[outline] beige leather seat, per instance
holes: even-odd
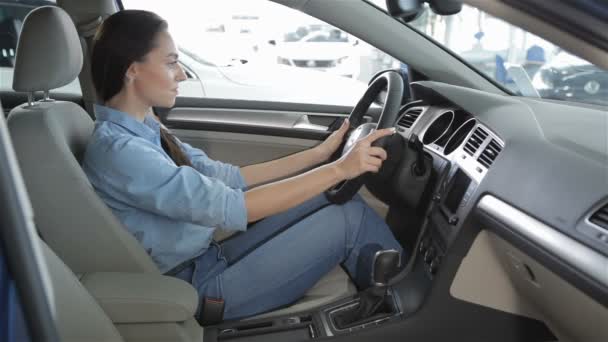
[[[15,213],[20,223],[1,228],[7,234],[17,233],[18,247],[24,249],[25,254],[18,256],[12,253],[11,257],[23,258],[20,262],[25,262],[26,272],[38,272],[40,283],[36,284],[36,289],[40,292],[34,302],[47,302],[50,315],[34,317],[54,326],[60,341],[76,342],[81,341],[168,341],[199,342],[203,341],[203,330],[193,318],[199,296],[191,285],[181,280],[152,273],[90,273],[78,278],[36,234],[34,227],[33,214],[28,196],[24,194],[25,188],[20,168],[15,167],[16,158],[10,141],[6,140],[7,133],[3,110],[0,102],[0,138],[3,142],[3,156],[6,152],[8,165],[4,165],[14,184],[13,188],[8,190],[11,195],[18,194],[11,199],[17,202],[12,209],[18,208]],[[16,281],[28,281],[27,277]],[[8,241],[5,234],[3,239]]]
[[[61,341],[160,341],[203,342],[203,330],[192,317],[197,306],[193,304],[197,297],[196,291],[188,284],[178,279],[157,275],[142,273],[97,273],[89,274],[79,279],[55,254],[43,241],[37,241],[41,248],[50,282],[50,292],[53,304],[55,322]],[[154,281],[157,286],[137,287],[143,283]]]
[[[93,127],[93,122],[85,111],[76,104],[48,99],[48,91],[68,84],[78,76],[83,62],[82,51],[78,35],[71,19],[62,9],[55,7],[42,7],[35,10],[26,17],[18,44],[13,87],[15,91],[31,93],[43,90],[46,98],[37,102],[30,101],[13,109],[9,115],[8,124],[35,214],[35,223],[46,243],[75,274],[87,274],[101,272],[133,272],[159,275],[158,269],[137,241],[124,228],[93,190],[80,166],[82,156]],[[290,307],[266,315],[300,311],[354,293],[355,289],[346,273],[339,266],[317,284],[301,301]]]

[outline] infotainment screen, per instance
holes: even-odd
[[[454,175],[451,184],[448,194],[445,198],[444,205],[451,213],[456,213],[457,210],[471,182],[471,178],[467,175],[459,168]]]

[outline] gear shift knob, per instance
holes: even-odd
[[[337,328],[344,329],[365,323],[365,320],[370,318],[378,314],[393,314],[395,310],[388,297],[388,282],[398,273],[401,262],[401,255],[399,251],[395,250],[379,250],[380,245],[370,245],[362,259],[359,259],[365,261],[364,265],[369,265],[370,257],[373,255],[371,266],[371,287],[370,287],[359,293],[359,303],[354,309],[346,310],[341,310],[333,319]]]
[[[377,286],[381,287],[386,286],[391,278],[396,275],[401,265],[401,254],[396,250],[390,249],[392,250],[381,250],[377,252],[374,256],[372,274],[372,282],[373,286]]]

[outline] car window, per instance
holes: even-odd
[[[32,10],[40,6],[49,5],[55,5],[55,1],[38,0],[28,1],[20,1],[14,0],[12,1],[0,1],[0,91],[12,91],[13,75],[13,69],[15,61],[17,43],[20,35],[23,22],[27,14]],[[65,86],[51,91],[58,92],[81,95],[80,82],[76,80]]]
[[[168,2],[163,0],[122,0],[124,7],[154,11],[168,21],[170,31],[180,49],[180,61],[192,72],[188,79],[180,85],[180,96],[218,98],[353,106],[364,92],[371,77],[380,70],[401,67],[401,63],[390,56],[341,30],[303,13],[267,0],[177,0]]]
[[[464,5],[462,11],[455,15],[447,16],[436,15],[425,3],[424,10],[418,18],[408,24],[430,37],[465,60],[476,69],[518,95],[587,103],[608,106],[608,71],[601,68],[566,51],[560,47],[518,27],[508,23],[474,7]],[[382,0],[366,0],[385,10],[386,2]]]

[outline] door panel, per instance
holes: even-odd
[[[173,129],[172,132],[181,140],[204,151],[208,154],[210,158],[237,165],[242,166],[258,163],[275,159],[307,149],[316,145],[319,141],[311,139],[305,139],[271,136],[256,134],[206,131],[179,129]]]
[[[242,166],[279,158],[314,146],[329,136],[328,126],[338,119],[347,117],[352,108],[336,106],[237,100],[191,98],[178,98],[174,109],[155,109],[161,121],[183,141],[203,150],[212,158]],[[375,121],[380,113],[379,108],[371,108],[366,117],[366,121]]]
[[[353,108],[335,106],[235,100],[179,98],[173,110],[155,110],[163,122],[181,140],[205,151],[210,158],[241,166],[264,162],[299,152],[317,145],[329,135],[327,127],[338,118],[345,118]],[[364,188],[359,192],[369,205],[384,218],[389,208]],[[364,118],[366,122],[376,121],[380,113],[380,108],[372,107]]]
[[[277,130],[314,131],[320,134],[326,134],[329,125],[337,119],[347,117],[343,114],[323,113],[310,114],[306,112],[283,111],[269,110],[209,108],[176,108],[169,113],[166,118],[166,122],[170,125],[183,125],[189,123],[193,124],[206,125],[210,127],[220,124],[226,126],[245,131],[249,128],[253,130],[263,128]],[[311,135],[311,137],[317,137],[317,135]]]
[[[192,98],[178,98],[173,109],[156,109],[155,111],[167,127],[174,129],[213,131],[254,134],[272,136],[279,136],[320,141],[325,139],[329,134],[326,128],[337,119],[347,117],[353,107],[260,101],[214,99]],[[376,122],[380,114],[380,108],[373,106],[367,113],[364,120]]]

